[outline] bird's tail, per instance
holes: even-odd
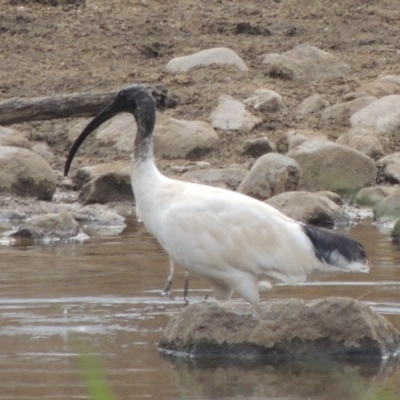
[[[302,225],[304,233],[308,236],[314,248],[315,255],[322,263],[327,264],[345,271],[367,272],[369,271],[368,260],[363,246],[358,242],[346,236],[334,232],[330,230],[305,224],[306,225]]]

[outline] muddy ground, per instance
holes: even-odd
[[[202,0],[1,0],[0,5],[0,100],[18,96],[31,97],[91,90],[115,89],[134,83],[160,84],[181,97],[179,106],[166,112],[177,118],[206,120],[217,103],[219,94],[224,93],[241,100],[250,96],[254,89],[262,87],[275,90],[282,95],[290,112],[286,115],[272,115],[250,134],[221,134],[221,146],[203,158],[214,167],[246,162],[245,158],[231,151],[245,139],[266,135],[273,139],[292,128],[318,129],[334,138],[344,132],[342,127],[323,127],[317,117],[311,116],[297,121],[293,111],[302,100],[315,93],[324,94],[332,104],[342,100],[345,95],[382,74],[400,74],[400,5],[398,0],[240,0]],[[282,80],[266,76],[259,56],[265,53],[281,53],[291,49],[305,41],[337,56],[351,66],[351,72],[346,78],[328,82],[301,83]],[[236,51],[250,67],[249,73],[239,72],[230,67],[211,67],[195,70],[187,74],[170,75],[163,70],[170,58],[217,46],[228,47]],[[74,120],[54,120],[15,125],[15,128],[25,130],[33,140],[45,140],[50,145],[56,156],[53,167],[61,172],[69,144],[66,139],[66,133]],[[120,158],[108,148],[97,148],[89,140],[82,148],[74,166]],[[180,161],[160,161],[161,167],[168,173],[170,166],[177,165]],[[388,153],[397,149],[396,142],[393,148],[385,148]]]

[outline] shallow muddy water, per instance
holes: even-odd
[[[366,363],[359,365],[330,363],[312,365],[297,363],[277,365],[235,364],[229,361],[169,360],[158,353],[158,342],[169,319],[183,308],[182,291],[185,272],[178,269],[174,282],[172,297],[164,297],[160,294],[168,271],[168,258],[141,225],[133,224],[123,234],[116,237],[95,238],[85,243],[38,246],[0,246],[0,399],[88,399],[88,393],[80,364],[82,348],[91,353],[100,366],[116,399],[328,399],[366,399],[370,391],[382,384],[393,381],[397,366],[381,363]],[[366,248],[373,266],[370,274],[344,274],[320,281],[311,281],[295,287],[280,285],[262,295],[264,300],[291,297],[308,299],[336,295],[361,299],[386,316],[400,329],[400,250],[391,244],[389,236],[378,232],[366,221],[349,230],[350,236],[362,241]],[[189,290],[190,302],[202,301],[209,292],[207,285],[192,276]]]

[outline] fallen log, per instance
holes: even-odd
[[[43,97],[29,98],[16,97],[0,102],[0,125],[9,125],[17,123],[33,121],[66,118],[89,117],[95,115],[108,104],[109,104],[120,90],[116,90],[97,92],[84,92]],[[165,87],[159,86],[153,87],[147,86],[152,93],[156,101],[158,108],[170,108],[176,106],[178,99],[176,95],[170,95]]]

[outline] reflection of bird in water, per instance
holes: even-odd
[[[365,272],[369,271],[367,258],[361,244],[349,238],[324,229],[300,223],[286,216],[267,204],[236,192],[213,187],[170,179],[160,173],[156,167],[153,155],[153,133],[156,111],[154,99],[144,87],[135,85],[120,91],[115,100],[92,120],[79,136],[70,151],[65,167],[65,176],[76,152],[87,136],[104,122],[122,112],[132,113],[136,121],[137,131],[134,143],[131,180],[136,202],[137,215],[144,223],[149,232],[155,236],[170,258],[190,272],[203,278],[211,285],[214,296],[220,300],[229,300],[234,291],[249,302],[260,312],[259,287],[271,287],[270,280],[276,280],[291,284],[304,281],[311,271],[354,271]]]
[[[175,268],[175,264],[172,258],[170,256],[169,261],[169,271],[166,282],[164,285],[162,292],[163,295],[168,295],[170,294],[173,281],[174,272]],[[186,272],[184,284],[183,295],[183,299],[186,305],[190,302],[188,300],[189,278],[189,274],[190,273]]]

